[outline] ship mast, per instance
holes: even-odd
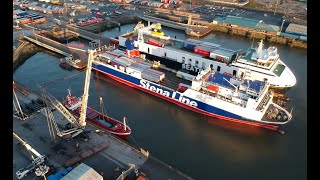
[[[88,62],[86,72],[85,82],[83,96],[82,95],[82,100],[80,114],[79,124],[81,127],[85,127],[86,125],[86,117],[87,105],[89,93],[89,89],[90,81],[91,74],[92,62],[94,58],[94,54],[97,52],[94,50],[88,50],[89,54],[88,58]]]
[[[126,132],[126,118],[124,116],[123,120],[124,128],[124,132]]]
[[[260,59],[261,57],[263,45],[263,41],[261,38],[261,42],[260,40],[259,45],[257,49],[257,53]]]

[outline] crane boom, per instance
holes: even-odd
[[[42,155],[39,153],[23,140],[16,134],[13,131],[13,137],[15,137],[22,145],[26,147],[28,151],[29,151],[33,154],[32,157],[32,163],[24,168],[19,169],[16,173],[16,175],[17,179],[21,179],[25,177],[28,173],[34,171],[32,170],[36,170],[36,174],[43,174],[47,173],[49,168],[45,165],[43,165],[47,158],[45,155]],[[37,157],[33,157],[34,154]],[[40,166],[40,170],[39,168]]]
[[[31,153],[37,157],[41,157],[41,154],[39,153],[28,144],[23,140],[16,134],[13,132],[13,137],[15,137],[22,145],[26,147],[28,151],[33,152]],[[31,157],[34,159],[35,159],[33,156]]]
[[[58,100],[47,91],[46,92],[45,88],[40,86],[40,87],[43,92],[43,99],[46,103],[48,101],[59,111],[66,119],[67,120],[72,124],[76,126],[79,126],[77,119],[62,105]]]
[[[88,50],[89,54],[88,58],[88,62],[87,67],[85,80],[83,96],[82,95],[82,100],[80,114],[79,124],[81,127],[85,127],[86,125],[86,117],[87,105],[89,93],[90,80],[91,74],[92,63],[94,56],[95,50]]]
[[[22,110],[19,102],[16,94],[14,88],[13,89],[13,93],[15,98],[20,111],[22,118],[23,119],[24,118],[24,114]]]

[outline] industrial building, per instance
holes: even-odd
[[[63,177],[62,176],[61,180],[103,180],[103,177],[92,168],[87,165],[83,163],[80,164],[68,173]]]
[[[288,33],[297,35],[302,36],[307,36],[307,26],[297,24],[291,23],[290,23],[285,32]]]
[[[213,23],[221,24],[225,25],[236,26],[253,29],[258,30],[260,30],[270,32],[279,32],[281,27],[273,25],[264,23],[265,22],[261,21],[255,19],[245,18],[235,16],[231,16],[229,15],[224,17],[219,17],[213,20]]]

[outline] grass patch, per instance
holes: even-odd
[[[255,2],[251,1],[243,7],[246,7],[244,8],[256,9],[260,9],[260,10],[265,8],[265,6]]]

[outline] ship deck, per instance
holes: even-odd
[[[143,34],[144,41],[146,44],[149,38],[152,39],[153,39],[160,43],[164,44],[164,48],[171,49],[177,52],[184,53],[192,54],[193,56],[197,57],[202,58],[213,61],[217,61],[216,60],[207,56],[202,56],[204,55],[194,53],[193,49],[188,49],[184,47],[184,41],[177,39],[172,39],[168,40],[162,39],[155,37]],[[226,62],[229,64],[234,60],[230,59],[230,61]],[[134,38],[134,40],[137,40],[137,38]],[[219,50],[222,51],[224,50]]]
[[[165,77],[163,81],[160,84],[160,85],[171,88],[171,89],[176,90],[177,90],[179,84],[182,83],[187,85],[191,85],[192,82],[188,80],[177,77],[175,73],[170,71],[163,68],[152,68],[154,69],[162,72],[165,73]]]
[[[87,64],[87,61],[78,59],[81,60],[75,64],[77,65],[74,67],[78,69],[82,69],[86,68]]]

